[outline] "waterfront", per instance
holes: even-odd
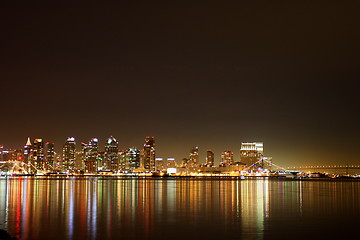
[[[211,239],[287,239],[332,236],[345,237],[358,232],[360,209],[359,181],[299,181],[280,179],[230,179],[162,178],[122,178],[90,177],[84,178],[16,177],[0,180],[0,228],[6,230],[17,239],[200,239],[204,238]]]

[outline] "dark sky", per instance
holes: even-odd
[[[0,144],[17,149],[25,144],[27,136],[56,142],[58,151],[68,135],[76,137],[78,143],[97,136],[103,143],[110,134],[117,138],[122,149],[131,146],[141,147],[145,136],[156,136],[157,157],[175,156],[178,161],[187,156],[191,146],[200,146],[200,159],[204,162],[206,149],[213,149],[218,163],[222,150],[233,150],[237,161],[241,141],[263,141],[266,155],[272,156],[275,163],[284,166],[311,164],[358,163],[360,155],[359,96],[360,31],[359,4],[351,1],[239,1],[235,4],[221,1],[215,3],[189,4],[172,1],[166,4],[148,3],[126,3],[99,5],[94,4],[66,6],[51,5],[25,6],[1,6],[0,15],[1,39],[0,85],[1,121]]]

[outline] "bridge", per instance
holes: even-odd
[[[290,167],[286,168],[289,170],[294,169],[298,170],[303,169],[360,169],[360,165],[310,165],[308,166]]]
[[[40,172],[33,164],[29,163],[25,163],[21,161],[14,161],[10,160],[12,161],[0,161],[0,170],[1,174],[5,173],[16,174],[27,174],[31,173],[29,171],[30,169],[34,169],[36,172]],[[3,171],[5,167],[6,171]]]
[[[310,171],[310,170],[314,171],[329,170],[329,172],[339,172],[339,170],[345,170],[346,175],[349,174],[349,170],[358,169],[360,169],[360,165],[351,165],[348,164],[344,165],[311,165],[295,167],[288,167],[287,169],[291,171],[291,170],[306,171],[306,170]]]

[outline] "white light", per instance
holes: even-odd
[[[167,173],[170,174],[175,174],[176,172],[176,168],[167,168]]]

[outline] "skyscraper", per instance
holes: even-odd
[[[234,164],[233,156],[233,152],[231,151],[227,150],[223,152],[222,151],[220,166],[229,166]]]
[[[128,167],[128,170],[132,170],[136,169],[140,167],[140,151],[133,147],[134,148],[129,148],[126,153],[126,159]]]
[[[242,144],[241,142],[240,155],[240,161],[248,166],[251,166],[251,170],[255,170],[259,167],[263,167],[261,161],[262,157],[264,157],[263,144],[262,142],[243,142]]]
[[[126,151],[122,150],[118,152],[119,166],[119,171],[122,172],[129,170],[129,166],[127,161],[126,158]]]
[[[103,166],[105,170],[118,171],[119,166],[118,149],[118,144],[117,140],[113,137],[111,135],[110,139],[109,137],[105,146],[105,153],[104,166]]]
[[[159,172],[162,171],[166,171],[166,167],[164,163],[163,158],[156,158],[155,161],[155,170]]]
[[[37,169],[39,171],[44,170],[45,161],[44,156],[44,143],[42,139],[35,139],[34,142],[31,154],[31,158],[32,170],[34,173]]]
[[[50,142],[47,142],[46,145],[46,163],[45,165],[47,170],[53,171],[55,168],[55,156],[54,143]]]
[[[176,163],[175,158],[167,158],[167,166],[165,167],[170,168],[176,168]]]
[[[24,147],[24,155],[23,162],[25,163],[26,167],[25,166],[26,171],[30,170],[28,165],[30,160],[31,154],[32,146],[30,138],[28,138],[25,146]]]
[[[210,167],[214,166],[214,154],[211,150],[207,150],[206,162],[206,166],[209,167]]]
[[[189,156],[188,167],[197,167],[198,162],[199,158],[199,149],[196,145],[196,147],[193,147],[190,152]]]
[[[68,137],[63,147],[62,164],[62,168],[64,171],[73,172],[75,171],[75,163],[76,157],[75,155],[76,151],[76,147],[75,138],[73,137]]]
[[[144,164],[144,168],[147,170],[151,171],[155,171],[155,142],[154,137],[146,137],[145,140],[144,148],[143,152]]]
[[[97,165],[98,155],[98,139],[96,138],[92,138],[89,142],[88,144],[84,143],[83,142],[82,146],[84,153],[84,157],[85,173],[89,173],[92,174],[97,173],[98,163]]]

